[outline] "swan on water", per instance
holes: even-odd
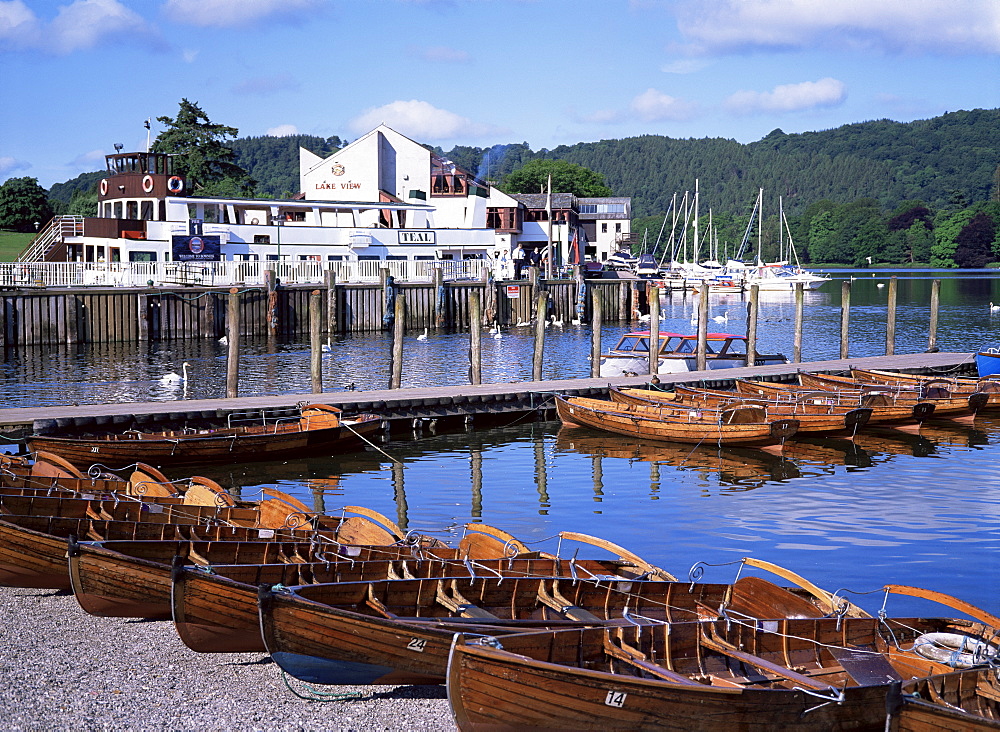
[[[218,339],[218,343],[221,345],[228,345],[229,341],[227,335],[224,335]]]
[[[717,315],[712,318],[713,321],[719,323],[728,323],[729,318],[728,315],[728,311],[721,315]]]
[[[423,333],[417,336],[415,340],[422,341],[426,341],[428,337],[428,328],[425,328]]]
[[[992,302],[990,302],[990,311],[993,312],[1000,312],[1000,305],[997,305]]]
[[[328,336],[326,343],[321,345],[321,350],[325,353],[333,353],[333,348],[329,337]]]
[[[182,365],[182,371],[183,375],[180,375],[174,372],[167,373],[159,379],[160,383],[165,385],[178,384],[182,382],[186,383],[188,379],[188,373],[189,363],[185,361]]]

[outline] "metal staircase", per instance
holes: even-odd
[[[46,226],[25,248],[18,256],[16,262],[40,262],[47,261],[49,254],[58,246],[62,245],[66,237],[82,236],[84,232],[84,217],[75,215],[54,216]]]

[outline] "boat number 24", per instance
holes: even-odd
[[[604,703],[608,706],[618,708],[622,708],[628,693],[612,690],[608,692]]]
[[[423,652],[425,648],[426,644],[426,639],[412,638],[407,645],[407,649],[416,652]]]

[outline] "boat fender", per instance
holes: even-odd
[[[167,185],[168,191],[172,193],[180,193],[184,187],[183,179],[178,176],[171,176],[168,180]]]
[[[970,668],[988,663],[997,657],[997,648],[971,636],[955,633],[932,632],[921,635],[914,641],[913,650],[922,657],[958,668]]]

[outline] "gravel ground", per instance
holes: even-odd
[[[263,654],[196,654],[181,643],[169,622],[90,617],[79,608],[72,594],[45,590],[0,587],[0,729],[9,730],[455,730],[443,686],[378,687],[320,687],[325,691],[352,695],[345,701],[309,701],[298,698],[285,686],[279,669]],[[290,679],[296,689],[303,686]]]

